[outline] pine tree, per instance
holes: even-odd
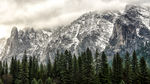
[[[16,79],[17,79],[17,71],[16,73],[17,65],[17,60],[15,56],[15,58],[13,57],[12,56],[10,68],[10,73],[12,76],[13,77],[12,84],[14,84]]]
[[[0,77],[2,77],[3,73],[3,68],[1,60],[0,62]]]
[[[59,51],[57,51],[54,61],[54,62],[52,70],[53,77],[56,78],[60,76],[59,71],[60,73],[59,69],[59,65],[60,67],[59,62],[60,56]]]
[[[43,84],[43,82],[40,78],[38,81],[38,84]]]
[[[81,55],[80,57],[79,55],[78,60],[79,71],[78,74],[79,72],[78,80],[78,84],[82,83],[80,84],[82,84],[83,80],[83,63]]]
[[[68,84],[72,83],[72,75],[73,69],[72,65],[73,67],[72,62],[72,57],[71,52],[70,52],[66,50],[64,54],[62,60],[63,58],[62,63],[64,66],[61,66],[65,69],[61,71],[63,72],[60,74],[64,74],[63,75],[62,79],[63,77],[63,83]]]
[[[40,69],[38,75],[38,79],[40,79],[41,78],[44,82],[47,77],[47,68],[45,68],[45,67],[41,62],[40,67]]]
[[[51,77],[52,75],[52,67],[50,58],[48,58],[47,65],[47,77]]]
[[[95,65],[96,75],[100,74],[99,73],[101,63],[99,62],[101,62],[100,59],[100,55],[97,49],[96,48],[95,59]]]
[[[66,64],[66,59],[64,54],[62,52],[61,54],[58,65],[59,65],[58,69],[60,72],[60,79],[61,83],[65,83],[66,71],[66,67],[67,69]]]
[[[3,82],[0,78],[0,84],[3,84]]]
[[[31,83],[32,84],[38,84],[35,78],[34,78]]]
[[[94,79],[94,73],[93,62],[92,53],[90,49],[88,47],[85,53],[85,55],[84,53],[82,58],[84,59],[83,64],[83,77],[84,75],[83,80],[83,84],[94,84],[95,80],[94,81],[95,77]]]
[[[109,69],[107,61],[107,58],[104,52],[102,52],[101,61],[102,59],[101,66],[101,74],[100,72],[101,76],[99,77],[100,79],[102,84],[110,84],[109,75]]]
[[[78,71],[79,67],[78,69],[78,64],[76,56],[74,54],[73,61],[73,84],[77,84],[78,80],[78,75],[79,69]]]
[[[149,83],[148,72],[147,65],[145,60],[144,57],[141,57],[140,62],[140,78],[141,84],[149,84],[150,82]]]
[[[115,84],[120,84],[122,79],[123,66],[122,65],[122,60],[118,52],[114,57],[113,60],[112,70],[113,72],[112,83]]]
[[[29,84],[29,78],[28,80],[29,76],[28,63],[26,52],[25,50],[24,55],[22,61],[22,66],[23,70],[22,81],[23,84]]]
[[[134,50],[132,57],[132,83],[134,84],[138,84],[137,80],[138,82],[139,80],[139,69],[138,60],[136,54],[136,52]]]
[[[22,84],[22,80],[23,76],[22,78],[23,74],[22,66],[19,60],[17,63],[18,68],[17,66],[18,70],[17,68],[18,72],[17,70],[17,79],[15,80],[15,84],[17,83],[18,84]]]
[[[33,76],[33,78],[38,78],[38,76],[37,76],[39,68],[38,59],[37,57],[33,56],[33,62],[32,66],[33,64],[32,69],[34,71]]]
[[[15,84],[22,84],[21,80],[16,79],[15,82]]]
[[[46,83],[44,84],[52,84],[52,81],[50,77],[46,80]]]
[[[131,79],[132,72],[131,67],[130,63],[131,65],[129,54],[130,53],[126,52],[125,59],[125,64],[124,73],[124,77],[126,84],[131,84],[132,82],[132,77]]]
[[[120,84],[127,84],[122,80]]]
[[[33,66],[33,59],[30,55],[29,62],[29,84],[31,84],[31,82],[33,79],[33,72],[34,74],[33,68],[34,64]]]

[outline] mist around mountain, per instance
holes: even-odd
[[[64,52],[65,50],[69,50],[74,53],[73,54],[77,55],[88,48],[90,48],[92,52],[96,52],[96,48],[99,52],[105,51],[108,56],[109,56],[108,59],[111,60],[114,54],[118,52],[122,55],[127,51],[130,53],[141,48],[141,46],[144,46],[150,39],[150,12],[149,7],[144,6],[132,5],[127,5],[123,12],[111,10],[109,10],[101,12],[95,11],[84,14],[70,24],[66,26],[61,26],[54,30],[50,30],[44,29],[36,30],[33,28],[29,28],[22,30],[18,30],[18,28],[14,27],[11,32],[11,34],[9,38],[1,41],[3,46],[2,46],[0,50],[1,60],[6,60],[10,63],[11,58],[15,56],[18,58],[16,59],[22,59],[24,51],[26,50],[28,56],[36,56],[38,57],[40,62],[46,62],[47,58],[50,58],[53,63],[57,51]]]
[[[33,28],[27,28],[19,31],[17,27],[13,27],[11,33],[10,37],[6,39],[4,38],[0,40],[0,83],[9,84],[150,84],[150,68],[149,70],[150,62],[150,14],[150,8],[145,6],[133,5],[127,5],[123,12],[112,10],[102,11],[104,12],[95,11],[89,12],[84,14],[70,24],[65,26],[61,26],[54,30],[48,29],[42,29],[36,30]]]

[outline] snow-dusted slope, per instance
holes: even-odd
[[[0,38],[0,54],[2,52],[6,44],[7,39],[6,38],[2,38],[1,40]],[[1,56],[0,58],[1,60]]]
[[[114,26],[114,22],[116,18],[119,14],[118,12],[114,12],[108,11],[110,12],[97,13],[99,12],[93,12],[87,13],[83,15],[69,25],[64,27],[61,27],[56,30],[52,32],[45,30],[40,30],[36,31],[33,29],[29,29],[22,31],[23,30],[18,31],[17,28],[13,28],[12,32],[11,33],[11,37],[8,39],[4,49],[1,55],[2,56],[2,60],[9,60],[10,62],[10,58],[13,56],[17,56],[18,59],[21,59],[24,51],[26,50],[28,55],[33,56],[38,56],[41,62],[46,61],[47,57],[49,57],[52,59],[54,59],[55,54],[57,50],[62,51],[67,50],[65,49],[71,50],[75,54],[79,53],[83,51],[88,47],[89,47],[94,51],[97,49],[99,49],[99,51],[103,51],[104,50],[106,45],[108,45],[109,39],[112,33],[113,28]]]
[[[150,12],[149,8],[132,5],[128,5],[123,13],[118,12],[114,11],[96,12],[93,12],[87,13],[83,15],[69,25],[62,27],[60,27],[53,31],[45,30],[38,30],[30,29],[22,30],[18,31],[17,28],[13,28],[11,35],[8,39],[5,46],[2,50],[1,56],[1,60],[6,60],[10,61],[11,57],[15,56],[19,59],[21,59],[24,52],[26,50],[28,55],[31,56],[37,56],[41,62],[45,62],[49,57],[53,60],[57,51],[58,50],[62,52],[67,49],[72,51],[75,55],[83,51],[88,47],[89,47],[94,53],[97,48],[100,52],[105,50],[109,56],[111,56],[115,53],[118,52],[123,54],[126,51],[132,52],[132,51],[137,49],[139,48],[147,42],[150,41]]]
[[[140,47],[145,45],[145,43],[150,41],[150,12],[149,8],[145,7],[138,6],[134,5],[128,5],[126,8],[124,13],[116,19],[116,21],[114,25],[114,28],[112,36],[111,36],[109,44],[105,50],[110,55],[111,55],[117,52],[122,53],[122,54],[126,52],[126,51],[131,52],[133,52],[133,50],[136,50],[140,48]]]
[[[52,35],[52,39],[49,43],[50,46],[48,46],[50,50],[50,52],[56,52],[56,48],[57,49],[61,51],[62,51],[66,49],[70,50],[76,54],[77,54],[83,51],[88,47],[93,51],[95,51],[97,48],[99,51],[103,51],[104,50],[106,45],[108,44],[110,36],[111,36],[114,25],[113,25],[115,20],[118,15],[118,12],[105,12],[101,13],[95,12],[91,12],[83,15],[79,18],[73,22],[69,25],[57,31]],[[50,56],[54,56],[54,53],[50,53]]]

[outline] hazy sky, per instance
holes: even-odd
[[[0,0],[0,38],[3,37],[8,37],[12,27],[15,26],[21,29],[25,27],[31,27],[38,28],[49,27],[53,28],[53,26],[55,26],[67,24],[75,19],[84,13],[89,11],[96,10],[115,9],[120,9],[120,10],[124,8],[126,4],[134,3],[135,4],[149,4],[150,2],[150,0]]]

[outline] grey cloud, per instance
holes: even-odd
[[[28,4],[36,4],[37,3],[47,1],[45,0],[12,0],[12,2],[19,4],[17,5]]]
[[[149,4],[150,2],[150,0],[5,0],[5,4],[3,1],[0,1],[0,22],[0,26],[5,26],[11,28],[13,24],[14,26],[19,25],[20,25],[23,27],[27,26],[25,25],[32,26],[36,26],[40,27],[49,24],[49,26],[53,25],[53,23],[55,23],[54,25],[60,25],[60,20],[61,21],[62,21],[61,23],[68,23],[72,21],[80,15],[86,12],[94,10],[98,10],[113,9],[123,9],[126,4],[133,4],[131,3],[138,4]],[[119,5],[116,5],[117,4]]]

